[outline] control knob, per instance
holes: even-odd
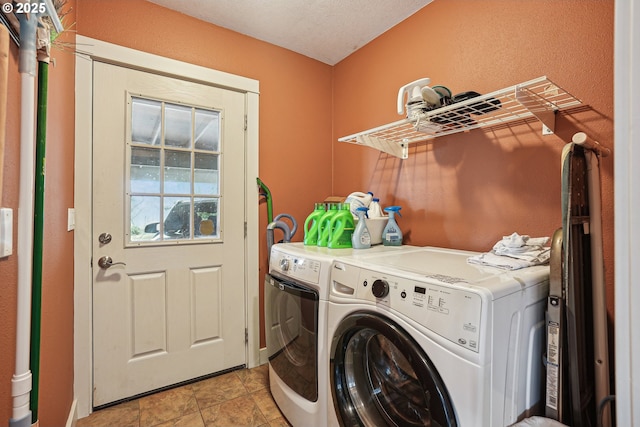
[[[285,258],[282,258],[279,263],[281,271],[285,272],[289,270],[290,264],[289,265],[289,260]]]
[[[372,292],[374,296],[378,298],[382,298],[389,294],[389,287],[388,283],[384,280],[380,279],[377,279],[373,282],[372,287]]]

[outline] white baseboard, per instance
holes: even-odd
[[[70,410],[65,427],[75,427],[77,422],[77,399],[74,399],[71,406]]]

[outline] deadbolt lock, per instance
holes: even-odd
[[[112,238],[111,234],[107,233],[101,233],[98,239],[101,244],[107,244],[111,242]]]

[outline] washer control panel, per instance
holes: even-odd
[[[387,275],[372,270],[360,269],[359,282],[355,295],[358,300],[364,300],[385,306],[404,315],[441,336],[459,345],[475,352],[479,352],[482,308],[482,299],[480,295],[453,285],[452,280],[456,279],[457,283],[468,286],[462,279],[429,277],[422,281],[414,280]]]
[[[270,272],[277,272],[285,276],[309,283],[315,284],[319,284],[321,272],[321,263],[319,260],[296,256],[276,251],[272,251],[269,266]]]

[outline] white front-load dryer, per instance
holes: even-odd
[[[512,272],[467,264],[466,259],[475,253],[434,248],[424,248],[419,251],[368,258],[364,260],[336,260],[331,270],[331,285],[327,312],[330,372],[328,425],[359,426],[445,426],[484,427],[507,426],[534,413],[543,393],[542,383],[544,336],[544,309],[548,292],[548,267],[535,267]]]

